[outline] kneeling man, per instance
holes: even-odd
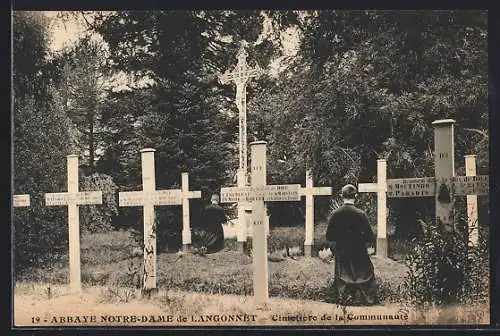
[[[327,226],[326,239],[335,243],[334,253],[335,255],[335,283],[334,285],[338,295],[340,303],[348,302],[349,297],[354,298],[357,293],[361,294],[363,301],[369,305],[376,303],[376,286],[374,272],[374,268],[369,256],[367,248],[367,244],[373,243],[375,238],[370,226],[366,213],[354,206],[354,202],[357,196],[357,190],[355,186],[348,184],[342,188],[343,205],[332,213]]]
[[[224,239],[223,224],[228,220],[223,208],[219,204],[219,194],[213,194],[211,198],[211,203],[203,210],[199,227],[193,229],[193,244],[195,248],[206,250],[206,253],[213,253],[218,252],[224,248]]]

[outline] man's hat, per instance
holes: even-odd
[[[350,184],[348,184],[343,187],[342,186],[341,194],[343,198],[348,199],[353,199],[355,198],[357,193],[357,189],[354,185]]]

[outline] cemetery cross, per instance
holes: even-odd
[[[266,141],[257,141],[251,143],[251,186],[245,187],[235,187],[221,188],[221,203],[239,202],[243,201],[252,203],[252,218],[253,236],[252,240],[253,270],[253,285],[255,304],[260,307],[266,307],[269,297],[268,290],[268,270],[267,247],[267,237],[265,227],[265,222],[266,214],[264,202],[279,201],[300,201],[300,184],[280,185],[266,185],[267,170],[266,163]]]
[[[78,179],[78,155],[67,155],[67,176],[68,192],[64,193],[46,193],[45,198],[46,206],[62,206],[66,205],[68,208],[69,246],[69,260],[70,286],[71,292],[76,293],[81,292],[81,278],[80,255],[80,237],[79,214],[79,205],[92,204],[102,204],[102,191],[95,191],[79,192]]]
[[[156,228],[154,206],[169,205],[183,205],[183,226],[182,237],[184,250],[188,250],[191,243],[191,238],[189,220],[189,199],[201,197],[201,191],[189,191],[188,180],[188,173],[182,173],[182,189],[156,190],[154,149],[151,148],[141,149],[141,158],[143,191],[119,192],[119,206],[143,206],[144,242],[144,255],[142,292],[146,294],[156,290]]]
[[[321,195],[332,195],[332,187],[313,187],[313,177],[312,173],[309,169],[306,173],[306,188],[300,188],[300,195],[305,196],[306,200],[305,230],[304,253],[305,257],[310,257],[312,254],[312,247],[314,244],[314,201],[313,197]]]

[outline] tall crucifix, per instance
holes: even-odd
[[[236,102],[239,112],[239,165],[237,175],[237,187],[245,187],[247,184],[248,169],[247,144],[247,126],[246,103],[246,87],[250,78],[257,78],[264,73],[258,64],[253,68],[249,67],[246,60],[248,54],[245,49],[245,42],[242,41],[237,55],[238,63],[232,72],[227,72],[219,76],[219,80],[223,85],[233,80],[236,85]],[[249,209],[249,205],[239,201],[238,206],[238,230],[237,238],[239,249],[243,250],[243,244],[246,240],[245,227],[246,227],[245,216],[245,207]]]

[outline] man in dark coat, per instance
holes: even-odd
[[[214,253],[223,249],[224,245],[224,233],[222,224],[226,222],[227,218],[223,208],[219,204],[219,194],[213,194],[211,198],[211,203],[203,209],[201,218],[200,219],[200,227],[195,229],[193,233],[193,243],[199,248],[206,248],[206,253]]]
[[[376,288],[374,272],[374,268],[369,256],[367,249],[367,244],[374,242],[374,236],[369,223],[368,218],[365,212],[355,207],[354,202],[357,196],[357,190],[353,185],[349,184],[342,188],[343,205],[332,213],[327,226],[326,239],[335,243],[334,253],[335,257],[335,283],[334,285],[341,303],[350,301],[349,298],[355,299],[357,293],[361,294],[361,299],[368,305],[374,304],[377,300],[376,295]]]

